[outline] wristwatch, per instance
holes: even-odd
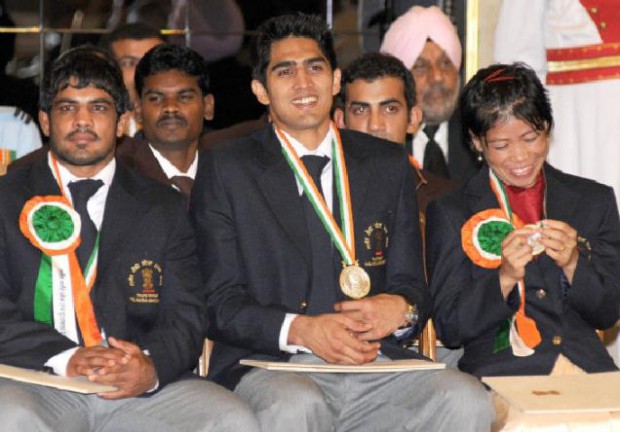
[[[404,317],[405,319],[405,323],[401,328],[407,327],[411,327],[418,323],[419,316],[418,309],[416,305],[414,304],[408,303],[407,308],[407,310]]]

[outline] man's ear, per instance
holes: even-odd
[[[333,119],[337,127],[341,129],[345,129],[346,128],[344,111],[340,108],[335,108],[333,115]]]
[[[333,96],[337,95],[340,91],[341,87],[341,71],[339,68],[335,68],[333,72],[333,79],[332,94]]]
[[[268,106],[270,102],[269,96],[267,91],[263,84],[258,80],[253,79],[251,83],[252,92],[254,93],[258,101],[263,105]]]
[[[41,110],[38,111],[38,116],[39,122],[41,129],[45,136],[49,137],[50,135],[50,121],[49,116],[45,111]]]
[[[213,120],[214,116],[215,102],[213,94],[207,94],[203,99],[203,100],[205,107],[205,111],[204,118],[207,120]]]
[[[415,135],[418,131],[422,122],[423,114],[421,109],[417,104],[411,108],[409,115],[409,121],[407,127],[407,133],[410,134]]]

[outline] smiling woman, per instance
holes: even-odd
[[[464,88],[461,100],[463,123],[472,144],[488,164],[462,188],[430,204],[427,213],[428,264],[434,307],[434,321],[439,338],[448,346],[464,346],[464,355],[458,364],[461,369],[479,376],[502,375],[539,375],[560,373],[560,365],[568,364],[570,373],[610,371],[617,369],[594,330],[611,327],[617,321],[620,302],[620,223],[612,189],[589,180],[564,174],[545,163],[553,121],[548,95],[532,69],[519,63],[508,65],[499,64],[480,70]],[[584,243],[598,246],[584,248]]]

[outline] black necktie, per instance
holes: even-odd
[[[449,178],[449,173],[444,154],[434,138],[439,126],[435,125],[427,125],[423,130],[428,139],[425,149],[423,159],[423,168],[434,174],[441,176],[445,178]]]
[[[327,291],[333,291],[334,275],[332,256],[332,242],[330,237],[305,193],[303,194],[302,200],[309,236],[312,253],[312,288],[319,293]],[[329,159],[328,157],[307,155],[307,156],[300,157],[320,193],[323,195],[320,176]]]
[[[188,197],[191,195],[191,191],[193,187],[194,181],[191,177],[184,175],[178,175],[174,176],[170,179],[173,185],[175,185],[184,195]]]
[[[84,271],[94,247],[97,235],[97,229],[89,215],[87,209],[87,202],[104,183],[100,180],[87,179],[69,183],[69,187],[73,201],[74,208],[81,218],[81,230],[80,234],[81,240],[80,246],[77,249],[77,256],[81,267]]]

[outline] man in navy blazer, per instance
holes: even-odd
[[[272,18],[261,25],[253,47],[254,79],[251,85],[258,101],[268,106],[272,126],[203,154],[192,197],[191,212],[198,230],[199,254],[208,290],[209,337],[215,340],[209,376],[248,400],[265,431],[308,430],[363,430],[488,430],[493,413],[485,390],[472,378],[453,370],[381,375],[289,373],[252,369],[239,365],[239,359],[250,358],[304,363],[361,364],[416,356],[401,345],[424,325],[431,307],[423,273],[413,171],[400,147],[361,133],[337,130],[330,120],[331,99],[339,92],[340,80],[330,33],[319,17],[301,15]],[[355,251],[336,243],[350,207],[354,234],[343,241]],[[342,275],[343,267],[355,274],[355,283],[349,284]],[[369,293],[359,289],[366,274],[370,283]]]
[[[192,371],[202,348],[204,320],[204,296],[195,253],[194,235],[181,194],[128,170],[115,162],[114,149],[129,99],[117,66],[100,53],[84,47],[65,52],[49,69],[43,83],[40,118],[43,131],[50,136],[50,152],[29,165],[14,170],[0,180],[0,329],[0,363],[31,369],[48,368],[61,376],[76,377],[117,388],[97,395],[83,395],[53,388],[0,379],[0,424],[8,430],[42,430],[47,431],[122,430],[165,431],[173,424],[183,430],[256,430],[256,419],[245,404],[226,390],[197,378],[178,380]]]

